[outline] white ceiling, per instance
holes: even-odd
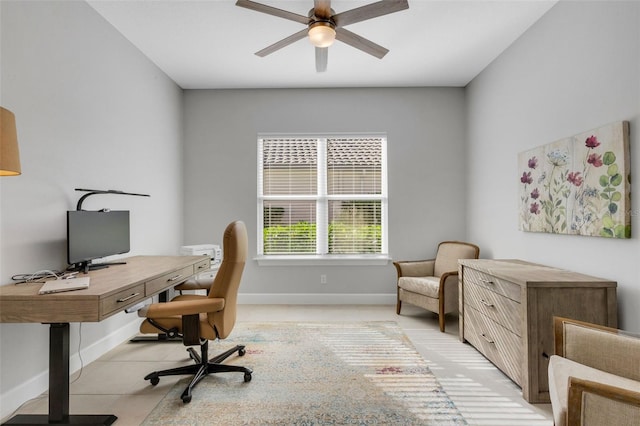
[[[337,41],[329,49],[327,72],[316,73],[314,47],[304,38],[264,58],[253,55],[259,50],[304,28],[302,24],[236,6],[234,0],[87,0],[90,5],[183,89],[224,88],[365,87],[465,86],[548,10],[558,0],[440,0],[409,0],[409,9],[351,25],[345,28],[391,50],[382,60]],[[304,15],[313,7],[313,0],[257,0],[262,3]],[[332,7],[337,13],[370,3],[376,0],[333,0]]]

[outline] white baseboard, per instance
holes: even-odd
[[[4,423],[10,415],[25,402],[38,396],[48,389],[48,370],[47,370],[29,379],[20,385],[6,391],[0,395],[0,417]]]
[[[7,422],[9,416],[24,403],[38,396],[47,391],[49,386],[48,369],[31,378],[22,384],[6,391],[0,395],[0,418]],[[89,346],[82,348],[81,352],[82,358],[82,363],[85,367],[90,363],[125,341],[129,339],[138,332],[140,321],[136,319],[115,330]],[[79,354],[73,351],[78,348],[69,348],[73,352],[70,357],[69,364],[69,369],[72,377],[81,367],[81,362]],[[74,327],[71,332],[78,329]],[[83,329],[82,333],[87,333]]]
[[[137,316],[134,316],[132,321],[117,329],[97,341],[91,345],[83,348],[81,352],[83,365],[85,366],[99,358],[107,352],[128,340],[133,336],[138,333],[141,321]],[[72,374],[80,369],[81,363],[79,355],[76,351],[70,358],[70,370]]]
[[[282,294],[239,293],[238,298],[238,304],[288,304],[295,305],[326,304],[330,305],[351,304],[361,305],[365,304],[370,305],[382,305],[395,304],[397,297],[395,293],[389,294],[354,294],[332,293],[280,293]]]

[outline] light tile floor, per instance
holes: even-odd
[[[406,304],[400,316],[395,315],[395,306],[383,305],[239,305],[238,310],[238,321],[256,322],[265,321],[396,321],[410,339],[418,351],[426,360],[443,387],[471,425],[553,426],[550,404],[529,404],[522,399],[521,390],[472,347],[459,341],[456,316],[447,316],[447,333],[440,333],[436,315]],[[152,386],[142,378],[149,372],[174,366],[188,360],[184,346],[179,343],[127,343],[122,344],[85,367],[79,376],[75,374],[70,389],[70,410],[72,414],[113,413],[118,417],[116,426],[139,425],[149,413],[181,377],[164,377],[156,387]],[[23,414],[46,413],[48,404],[47,395],[42,396],[25,404],[18,413]],[[224,341],[211,345],[209,353],[214,354],[225,349]],[[198,397],[195,389],[194,398]]]

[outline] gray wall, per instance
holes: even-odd
[[[219,242],[226,223],[236,218],[244,220],[248,226],[251,256],[256,254],[256,202],[257,132],[386,132],[388,136],[389,211],[389,250],[394,259],[415,259],[433,257],[437,243],[444,239],[463,239],[465,235],[465,167],[464,90],[460,88],[411,88],[404,89],[230,90],[191,90],[185,92],[185,200],[185,241],[189,244]],[[395,269],[390,263],[385,266],[258,266],[256,261],[249,260],[241,289],[245,301],[316,302],[395,301]],[[327,274],[327,284],[320,284],[320,274]]]
[[[468,125],[468,238],[481,245],[484,257],[503,258],[518,258],[611,279],[618,282],[620,326],[630,330],[640,331],[640,216],[639,212],[640,188],[636,180],[632,186],[632,240],[619,240],[591,237],[527,233],[518,231],[517,210],[519,177],[516,167],[519,152],[616,121],[627,120],[631,122],[631,171],[635,176],[640,164],[640,2],[560,2],[474,80],[467,89]]]
[[[383,131],[388,133],[390,250],[393,259],[430,258],[438,241],[445,239],[466,239],[480,244],[482,257],[517,257],[618,280],[622,327],[640,330],[639,215],[635,200],[632,204],[634,237],[628,241],[517,232],[517,154],[521,151],[617,120],[632,121],[631,166],[634,171],[639,163],[640,53],[640,4],[632,2],[560,2],[466,88],[187,91],[183,98],[182,91],[83,2],[17,2],[1,0],[1,105],[16,112],[24,175],[0,180],[0,279],[6,284],[13,274],[65,266],[65,211],[75,207],[78,187],[111,188],[150,193],[152,198],[98,196],[88,199],[85,209],[108,207],[132,210],[132,254],[175,254],[178,245],[220,241],[222,228],[232,219],[243,219],[249,227],[251,254],[255,255],[256,211],[256,133],[261,132],[336,132]],[[393,266],[260,267],[251,259],[241,290],[250,301],[378,301],[376,294],[394,298]],[[47,387],[48,329],[40,324],[0,324],[0,417]],[[135,330],[137,321],[121,314],[102,323],[83,325],[82,353],[86,363],[122,341],[127,331]],[[72,323],[72,370],[78,367],[78,326]],[[632,187],[633,200],[640,199],[638,185]],[[319,274],[327,274],[328,284],[320,285]]]
[[[105,207],[131,210],[132,254],[175,254],[182,241],[182,91],[84,2],[72,1],[57,2],[1,1],[0,5],[1,21],[1,105],[15,112],[22,163],[22,176],[0,178],[0,281],[8,284],[14,274],[66,267],[66,210],[73,210],[81,194],[73,188],[118,189],[152,194],[150,198],[97,195],[87,199],[82,208],[93,210]],[[9,414],[15,407],[46,389],[48,381],[48,328],[40,324],[0,324],[0,417]],[[82,354],[85,362],[91,361],[138,329],[130,316],[120,314],[99,324],[85,323],[82,329]],[[71,324],[72,371],[78,367],[78,324]]]

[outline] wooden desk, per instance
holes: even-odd
[[[49,415],[17,415],[4,424],[90,424],[110,425],[118,418],[113,415],[69,415],[69,322],[99,322],[123,310],[187,280],[200,271],[209,268],[210,260],[202,256],[137,256],[124,259],[127,263],[89,272],[91,279],[89,289],[54,294],[38,295],[42,283],[11,284],[0,287],[0,323],[46,323],[50,325],[49,382]]]

